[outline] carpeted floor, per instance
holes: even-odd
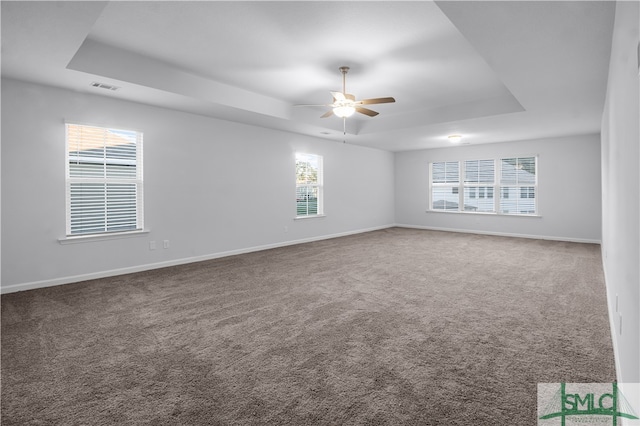
[[[537,382],[612,382],[615,375],[599,246],[592,245],[396,228],[152,271],[6,295],[2,295],[2,425],[314,425],[535,425]]]

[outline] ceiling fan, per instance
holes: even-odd
[[[344,131],[346,135],[346,118],[351,116],[356,112],[372,117],[380,113],[364,107],[362,105],[380,104],[387,103],[392,103],[396,100],[392,97],[376,98],[360,100],[356,100],[354,95],[346,93],[346,75],[350,68],[347,66],[342,66],[339,69],[342,74],[342,92],[330,91],[333,98],[333,104],[311,105],[294,105],[297,106],[327,106],[332,108],[320,117],[325,118],[334,115],[343,119]]]

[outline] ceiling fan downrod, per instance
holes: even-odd
[[[338,69],[340,70],[342,74],[343,86],[343,94],[346,95],[346,75],[348,72],[350,68],[351,67],[345,66],[343,66]]]

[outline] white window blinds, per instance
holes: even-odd
[[[323,214],[323,160],[322,156],[312,154],[296,153],[296,217],[303,217]]]
[[[429,209],[436,211],[447,211],[509,214],[510,215],[537,215],[537,156],[497,159],[490,159],[436,162],[430,163],[429,186]]]
[[[460,198],[459,192],[460,174],[459,162],[435,162],[431,164],[431,192],[430,205],[432,210],[458,210],[459,206]]]
[[[66,164],[67,202],[67,236],[139,230],[143,228],[142,205],[142,187],[143,183],[142,162],[142,133],[134,131],[112,129],[74,124],[66,124],[67,153]]]
[[[464,188],[464,211],[490,212],[495,212],[495,206],[494,190],[495,184],[495,160],[468,160],[464,162],[465,173]]]
[[[501,189],[500,211],[504,214],[510,214],[521,215],[536,214],[537,208],[536,202],[537,190],[537,184],[536,157],[523,157],[521,158],[507,158],[501,159],[501,176],[500,183],[502,190]]]

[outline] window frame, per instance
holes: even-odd
[[[296,172],[295,176],[296,190],[296,212],[295,219],[304,219],[320,217],[324,217],[324,159],[323,155],[306,152],[295,152],[295,166]],[[298,183],[298,168],[299,156],[315,157],[318,166],[317,168],[316,183]],[[311,190],[315,189],[317,194],[316,203],[316,213],[310,214],[299,214],[298,201],[299,188],[306,188],[306,192],[308,195],[310,189]]]
[[[489,158],[475,159],[444,160],[432,161],[428,163],[428,189],[427,212],[465,214],[492,215],[522,217],[540,217],[538,184],[539,154],[530,155],[504,156]],[[516,186],[502,184],[502,161],[508,159],[524,159],[533,157],[535,171],[533,183],[528,182],[517,185],[517,196],[519,200],[521,188],[527,187],[533,189],[528,192],[527,200],[533,200],[534,208],[534,213],[502,213],[502,199],[513,200],[508,196],[504,197],[504,190]],[[458,163],[459,178],[457,183],[458,189],[458,209],[447,209],[433,208],[434,189],[443,185],[433,182],[433,168],[435,163],[454,163]],[[491,159],[494,163],[494,177],[493,184],[465,182],[466,172],[465,167],[467,161],[482,161]],[[494,207],[493,211],[477,211],[464,209],[464,201],[465,189],[473,189],[473,199],[480,201],[480,187],[487,188],[483,191],[486,198],[487,190],[493,194]],[[530,197],[531,193],[535,196]]]
[[[530,216],[539,217],[538,175],[539,163],[538,155],[520,155],[518,156],[502,157],[498,160],[500,163],[497,179],[501,189],[500,195],[499,210],[497,210],[500,215],[511,216]],[[502,184],[502,161],[514,158],[518,164],[520,159],[527,159],[532,157],[534,160],[534,183],[526,182],[511,184]],[[503,188],[515,188],[515,197],[504,197],[506,199],[513,200],[517,205],[519,200],[523,199],[528,200],[533,200],[533,213],[522,213],[521,211],[516,213],[505,213],[501,202],[504,195],[502,191]],[[527,197],[522,197],[522,189],[527,187]],[[529,191],[533,187],[533,192]],[[534,196],[531,197],[532,192]]]
[[[139,130],[90,124],[73,121],[65,123],[65,238],[58,239],[61,243],[86,240],[102,240],[125,237],[138,234],[148,233],[150,231],[144,229],[144,211],[143,194],[144,184],[143,161],[143,132]],[[86,162],[103,166],[104,172],[102,176],[72,176],[71,169],[71,164],[74,157],[70,146],[71,140],[69,132],[70,126],[74,126],[97,129],[105,133],[110,131],[131,134],[135,136],[135,160],[125,160],[114,158],[109,161],[106,150],[100,162],[96,159]],[[104,194],[105,217],[103,229],[93,232],[73,232],[72,193],[73,184],[84,184],[105,185]],[[113,193],[115,189],[110,190],[106,187],[110,185],[125,185],[134,187],[135,220],[129,223],[135,222],[134,227],[130,229],[117,229],[109,230],[109,224],[107,220],[107,198],[109,193]],[[113,175],[109,177],[108,165],[135,165],[135,177],[127,177],[126,174],[119,176],[117,171],[112,171]]]
[[[469,200],[476,200],[475,210],[467,210],[466,207],[467,206],[465,197],[462,198],[462,210],[458,209],[461,211],[471,213],[493,213],[496,211],[495,198],[491,211],[483,210],[477,211],[481,204],[485,204],[483,201],[494,197],[496,186],[496,175],[495,171],[496,167],[496,160],[494,159],[470,160],[459,160],[461,173],[463,177],[461,180],[461,186],[464,191],[468,189],[469,196]],[[467,180],[467,162],[476,162],[480,165],[481,162],[491,162],[493,170],[493,179],[490,181],[483,181],[480,177],[482,172],[480,167],[478,169],[478,181]]]
[[[444,182],[433,182],[434,166],[435,162],[429,163],[429,203],[428,205],[430,210],[441,212],[453,211],[449,209],[446,201],[444,199],[443,208],[434,208],[431,194],[436,187],[447,192],[457,195],[458,201],[458,209],[463,195],[460,190],[461,175],[460,164],[456,161],[444,161],[436,163],[445,163],[443,171],[442,170]],[[448,163],[452,164],[457,163],[457,179],[455,180],[449,181],[449,172],[447,171]]]

